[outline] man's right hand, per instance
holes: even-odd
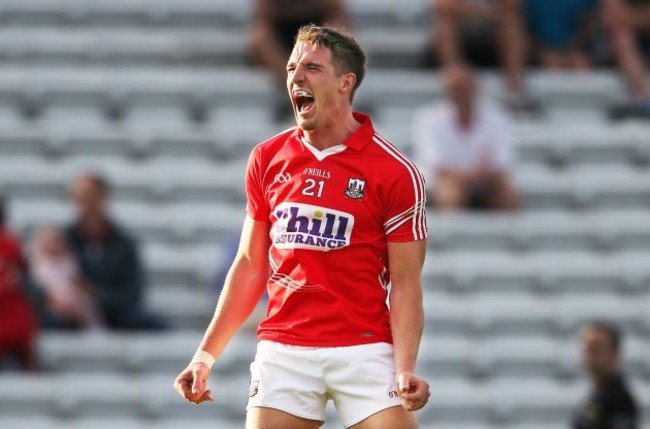
[[[197,404],[207,401],[212,401],[210,390],[206,390],[207,382],[210,372],[210,370],[206,364],[200,362],[191,364],[176,377],[174,384],[174,388],[179,394],[181,396],[190,402]]]

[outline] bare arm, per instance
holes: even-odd
[[[267,222],[255,221],[247,215],[243,228],[238,252],[231,268],[227,274],[223,290],[221,294],[212,320],[207,329],[199,348],[209,353],[216,358],[220,355],[228,342],[239,327],[249,316],[262,296],[269,276],[268,251],[270,245],[269,236],[269,227]]]
[[[269,274],[268,260],[269,238],[269,222],[256,221],[247,216],[243,228],[238,251],[234,262],[226,277],[225,284],[212,319],[206,331],[198,350],[209,353],[214,359],[218,358],[236,331],[252,312],[264,291]],[[199,403],[209,399],[210,392],[205,390],[205,386],[210,369],[204,363],[192,363],[177,378],[174,385],[175,389],[184,397],[190,401]]]
[[[389,298],[391,317],[391,326],[393,338],[395,359],[395,367],[398,384],[405,408],[410,411],[417,410],[425,405],[429,396],[429,387],[427,383],[414,375],[417,357],[424,324],[424,317],[421,278],[421,272],[424,261],[426,249],[426,240],[406,242],[388,242],[388,253],[392,287]]]

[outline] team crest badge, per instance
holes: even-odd
[[[348,186],[344,192],[345,196],[352,199],[362,199],[365,195],[365,189],[366,181],[358,178],[349,178]]]
[[[251,380],[249,387],[248,396],[251,397],[255,396],[258,393],[259,389],[259,380]]]

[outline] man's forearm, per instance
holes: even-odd
[[[250,260],[242,259],[235,262],[227,275],[225,284],[212,319],[198,348],[209,353],[215,358],[219,356],[236,331],[252,312],[259,301],[263,293],[268,275],[267,271],[252,266]]]
[[[424,315],[422,301],[422,291],[420,287],[405,287],[393,288],[390,297],[391,327],[394,345],[395,365],[396,372],[414,372],[416,364],[424,323]]]

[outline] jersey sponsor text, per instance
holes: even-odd
[[[279,249],[306,249],[328,251],[349,245],[354,223],[354,216],[345,212],[303,203],[286,202],[277,206],[274,211],[276,220],[273,232],[273,246]]]

